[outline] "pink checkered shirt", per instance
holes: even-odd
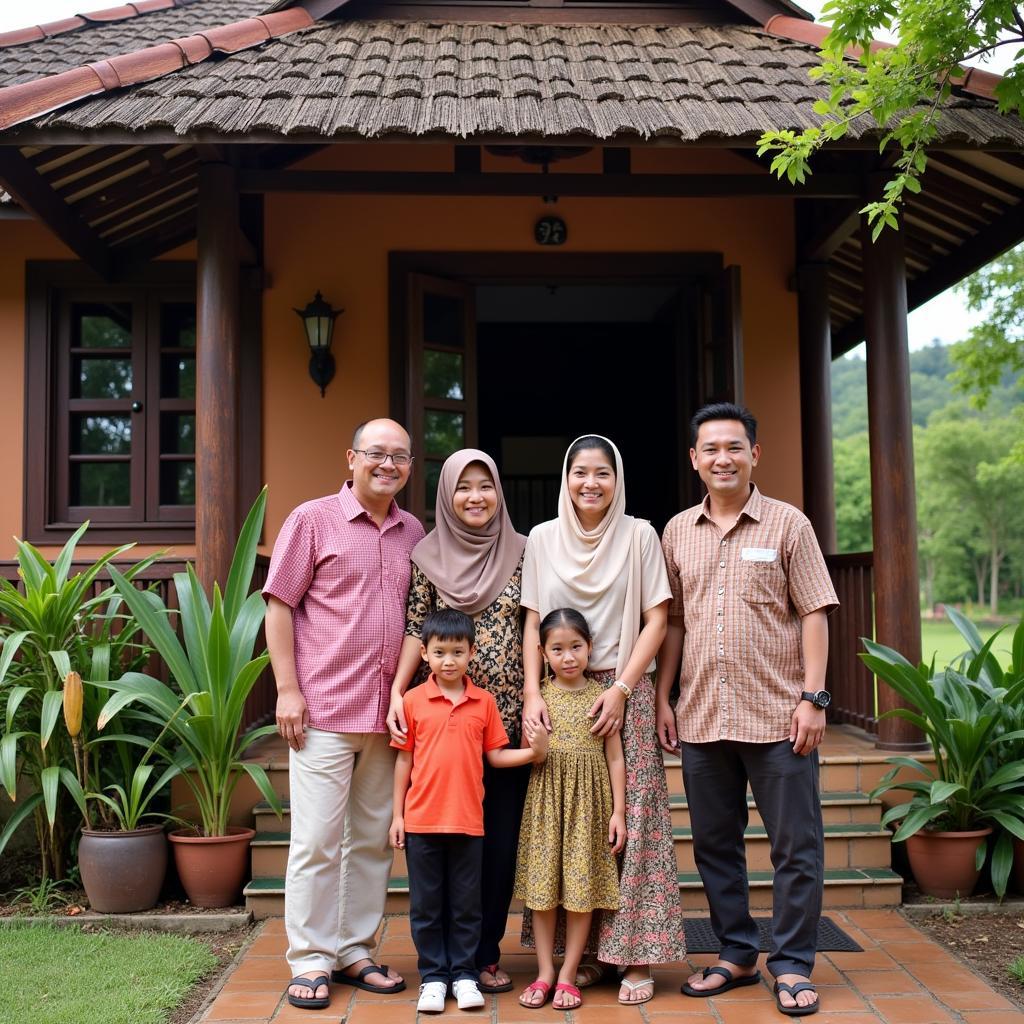
[[[394,501],[380,529],[354,496],[348,482],[339,493],[303,503],[288,516],[277,538],[263,595],[277,598],[292,608],[298,682],[308,708],[310,726],[324,731],[361,733],[386,732],[385,718],[405,627],[405,609],[411,574],[410,553],[425,533],[416,517],[398,508]]]

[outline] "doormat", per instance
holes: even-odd
[[[718,953],[721,947],[712,930],[709,918],[684,918],[687,953]],[[863,948],[828,917],[823,917],[819,920],[817,938],[817,948],[819,952],[830,951],[861,952]],[[761,952],[771,951],[771,930],[772,922],[770,918],[754,918],[759,934],[759,948]]]

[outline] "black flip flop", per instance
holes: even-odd
[[[820,997],[812,1004],[805,1006],[796,1005],[791,1007],[783,1005],[779,997],[780,991],[785,991],[795,999],[798,993],[804,991],[812,991],[817,995],[817,988],[808,981],[802,981],[792,985],[776,981],[774,987],[777,1008],[781,1014],[794,1017],[809,1015],[817,1013],[820,1007]]]
[[[511,991],[513,987],[513,983],[511,979],[507,982],[503,984],[488,985],[481,981],[477,982],[481,992],[497,994]],[[483,966],[478,969],[480,973],[488,973],[496,976],[497,972],[500,968],[499,962],[494,964]]]
[[[293,995],[287,990],[294,986],[307,987],[315,993],[316,989],[323,986],[329,986],[329,978],[325,973],[312,978],[296,977],[289,982],[286,991],[288,1002],[295,1007],[314,1010],[328,1008],[330,1001],[330,997],[316,998],[306,998]]]
[[[682,993],[689,996],[706,998],[724,993],[735,988],[757,984],[761,979],[760,972],[756,971],[751,975],[744,975],[737,977],[726,968],[718,966],[712,966],[704,969],[701,976],[706,979],[711,975],[720,975],[726,979],[725,983],[713,989],[698,990],[685,983],[681,986]]]
[[[377,965],[372,963],[359,971],[356,976],[350,976],[340,969],[332,971],[331,978],[336,983],[350,985],[362,990],[378,994],[390,994],[404,991],[406,987],[404,980],[398,982],[392,986],[380,986],[369,983],[364,980],[368,974],[377,973],[387,976],[388,965]]]

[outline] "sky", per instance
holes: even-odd
[[[917,348],[930,344],[936,337],[947,343],[964,339],[979,317],[966,309],[963,299],[953,289],[936,297],[910,315],[908,326],[911,348]],[[0,31],[59,19],[83,11],[95,10],[116,5],[114,0],[0,0]],[[985,68],[998,73],[1003,71],[1012,57],[1015,47],[1004,47]],[[825,2],[812,3],[807,0],[796,0],[803,8],[818,17]]]

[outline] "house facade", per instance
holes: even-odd
[[[294,504],[338,488],[353,427],[385,413],[409,425],[417,458],[407,504],[429,522],[440,463],[452,449],[474,444],[495,455],[520,529],[553,515],[562,451],[581,432],[607,433],[623,448],[630,510],[658,525],[699,497],[687,455],[689,415],[707,400],[734,398],[749,404],[761,421],[761,488],[806,509],[827,552],[834,551],[829,385],[830,358],[868,340],[875,547],[885,558],[832,561],[848,616],[834,631],[834,673],[847,678],[846,719],[874,728],[870,678],[855,671],[857,637],[869,631],[913,657],[920,643],[905,313],[1024,237],[1024,125],[996,113],[990,75],[968,75],[945,108],[922,195],[910,198],[901,231],[867,242],[858,211],[886,180],[875,133],[866,124],[818,160],[815,174],[798,189],[776,181],[753,153],[761,130],[812,123],[816,88],[807,78],[824,30],[788,1],[401,3],[240,0],[141,0],[133,4],[0,36],[0,357],[2,361],[0,534],[23,536],[50,551],[87,517],[95,551],[129,540],[196,559],[204,579],[223,578],[239,520],[263,482],[269,485],[265,552]],[[331,305],[333,375],[325,382],[299,315],[318,294]],[[883,722],[882,741],[892,747],[915,742],[901,722]]]

